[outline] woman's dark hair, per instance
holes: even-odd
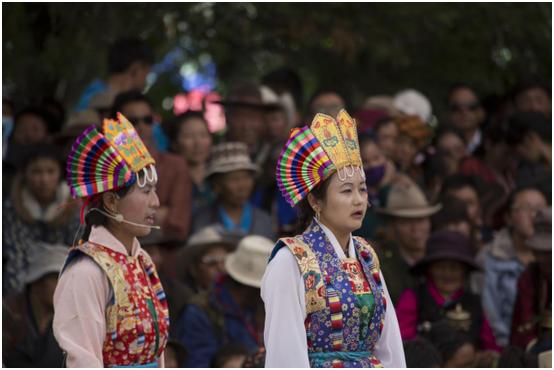
[[[172,145],[176,142],[180,130],[182,125],[187,121],[191,119],[198,119],[202,121],[206,126],[209,133],[207,122],[202,111],[188,111],[186,112],[170,118],[162,123],[162,128],[170,140]],[[170,146],[170,150],[172,150],[171,145]]]
[[[94,210],[92,211],[89,210],[85,215],[85,229],[81,238],[84,241],[88,241],[89,236],[93,226],[106,226],[108,222],[108,217],[101,213]],[[98,194],[95,200],[91,201],[89,208],[98,208],[106,213],[107,211],[102,201],[102,194]],[[127,194],[131,187],[132,186],[128,186],[114,191],[121,199]]]
[[[122,112],[124,107],[129,104],[138,102],[142,102],[148,105],[153,110],[153,105],[150,99],[144,94],[138,90],[132,90],[127,92],[121,93],[116,96],[113,103],[111,113],[110,112],[111,117],[115,119],[117,115],[117,112]]]
[[[441,230],[450,224],[462,222],[467,222],[471,226],[473,226],[468,213],[467,206],[465,202],[451,195],[445,195],[440,201],[443,206],[440,211],[431,217],[433,231]]]
[[[308,195],[303,200],[298,203],[297,208],[298,212],[297,229],[297,233],[301,233],[308,227],[312,220],[315,215],[315,213],[308,201]],[[314,187],[310,193],[318,200],[325,201],[326,197],[327,190],[330,183],[331,175],[326,179],[315,187]]]
[[[218,350],[215,354],[212,360],[211,365],[212,368],[221,368],[227,361],[236,356],[248,356],[248,350],[243,344],[235,342],[236,343],[230,343],[225,345]]]
[[[534,186],[522,186],[513,190],[510,194],[507,200],[506,205],[506,211],[510,211],[518,195],[526,191],[535,191],[541,193],[546,199],[548,202],[548,199],[544,193],[538,188]]]
[[[472,188],[476,193],[480,199],[485,187],[481,179],[475,176],[468,176],[461,174],[457,173],[449,176],[444,179],[443,186],[441,192],[441,196],[445,196],[449,191],[456,191],[468,187]]]
[[[40,118],[44,123],[49,134],[57,133],[61,127],[61,122],[57,122],[57,121],[53,114],[45,108],[41,106],[32,105],[25,107],[19,111],[14,115],[14,129],[21,117],[27,115],[31,115]],[[11,138],[13,135],[13,130],[12,132]]]
[[[62,177],[61,175],[62,180],[65,176],[65,165],[62,153],[60,149],[54,145],[42,143],[39,143],[24,149],[23,158],[21,162],[20,167],[21,172],[24,172],[30,164],[36,160],[45,158],[54,160],[60,166]]]
[[[527,353],[524,349],[513,345],[509,345],[505,347],[500,356],[497,368],[538,368],[538,360],[537,356],[531,353]]]
[[[438,177],[441,179],[443,179],[449,175],[449,168],[447,160],[450,156],[450,154],[442,150],[438,150],[434,153],[430,154],[426,156],[421,166],[423,171],[423,179],[426,187],[430,187],[433,181]]]
[[[445,320],[434,322],[431,330],[429,339],[440,353],[444,362],[446,362],[452,358],[460,348],[467,344],[473,345],[475,348],[475,344],[467,334],[456,328],[451,324]]]
[[[108,72],[110,75],[124,72],[135,62],[140,62],[151,66],[155,62],[155,57],[149,45],[140,39],[132,38],[123,38],[117,40],[112,44],[110,46],[108,50],[107,60]]]
[[[542,113],[536,112],[517,112],[508,119],[508,123],[506,135],[506,143],[511,146],[516,146],[523,142],[528,135],[533,132],[537,134],[544,142],[551,144],[552,124]]]
[[[526,76],[519,81],[516,86],[513,87],[510,95],[513,100],[517,99],[519,95],[527,90],[531,89],[536,88],[543,90],[551,98],[551,89],[543,80],[543,79],[538,76]]]
[[[361,133],[359,136],[359,147],[361,148],[368,143],[372,143],[376,145],[378,145],[377,143],[377,139],[374,131],[373,131],[369,133]]]
[[[481,144],[474,150],[473,156],[477,158],[484,158],[486,153],[487,148],[492,144],[493,145],[504,143],[506,142],[507,126],[507,122],[493,122],[490,124],[485,126],[483,130],[483,138]]]
[[[439,141],[441,137],[448,134],[452,134],[456,136],[465,144],[467,144],[466,138],[464,136],[461,130],[453,126],[449,125],[444,125],[446,126],[441,126],[436,133],[433,139],[433,143],[435,147],[437,146]]]
[[[394,118],[389,116],[385,116],[387,117],[383,117],[377,120],[373,129],[373,131],[376,135],[381,128],[390,124],[397,124],[394,122]]]
[[[443,362],[440,354],[430,341],[419,337],[415,339],[403,342],[407,368],[425,368],[442,367]]]
[[[449,104],[453,94],[457,91],[461,89],[466,89],[471,91],[475,96],[481,105],[481,100],[480,95],[478,92],[474,87],[467,83],[462,82],[458,82],[451,85],[450,86],[447,91],[446,98],[446,103]]]

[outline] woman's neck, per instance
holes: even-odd
[[[135,236],[126,233],[116,226],[112,225],[114,224],[110,224],[106,226],[106,227],[114,237],[120,241],[125,248],[129,256],[130,254],[131,256],[133,244]]]
[[[189,167],[189,171],[191,175],[192,180],[195,185],[199,186],[204,182],[205,167],[204,163],[194,163],[190,162],[188,163]]]
[[[340,246],[343,250],[346,255],[348,256],[349,245],[350,237],[350,232],[348,232],[340,231],[335,228],[331,226],[330,227],[328,223],[322,221],[318,221],[321,223],[331,231],[337,240]]]
[[[242,216],[244,205],[237,205],[226,203],[222,203],[222,205],[224,209],[227,214],[235,223],[239,222]]]
[[[535,261],[534,255],[532,251],[525,243],[525,238],[522,237],[514,232],[512,234],[512,239],[516,255],[519,260],[526,266],[530,263]]]

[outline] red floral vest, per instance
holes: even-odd
[[[166,298],[154,265],[150,258],[145,252],[141,251],[137,257],[132,257],[95,243],[88,242],[74,247],[89,256],[101,267],[106,274],[113,289],[114,296],[106,309],[106,325],[107,331],[103,347],[103,361],[105,367],[131,365],[143,365],[157,362],[164,350],[168,339],[169,316]]]

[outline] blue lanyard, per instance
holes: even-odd
[[[238,228],[245,233],[249,233],[252,223],[252,206],[250,203],[246,203],[243,208],[241,218],[240,225],[236,225],[228,215],[223,206],[219,206],[218,210],[220,218],[226,230],[234,230]]]

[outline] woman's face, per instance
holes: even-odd
[[[476,225],[482,225],[480,202],[479,197],[476,191],[473,187],[469,186],[465,186],[458,189],[453,189],[448,191],[449,194],[462,201],[466,204],[469,216],[471,221]]]
[[[431,263],[429,267],[429,273],[431,278],[437,287],[437,288],[442,295],[448,297],[463,287],[466,270],[465,265],[461,262],[453,260],[440,260]]]
[[[40,142],[44,142],[48,137],[48,128],[46,122],[40,117],[33,114],[25,114],[20,116],[14,126],[13,134],[13,141],[18,144],[27,145],[35,144]]]
[[[53,159],[47,158],[39,158],[29,163],[24,174],[26,186],[33,196],[41,203],[47,203],[51,201],[55,198],[56,192],[61,180],[62,171],[59,163]]]
[[[377,138],[378,144],[381,149],[386,156],[392,159],[395,151],[396,141],[398,134],[398,129],[396,125],[392,120],[389,123],[382,126],[377,132]]]
[[[525,239],[531,237],[534,233],[534,228],[533,221],[539,210],[544,209],[547,205],[547,201],[542,193],[534,189],[530,189],[519,192],[516,196],[507,217],[507,224],[512,228],[514,233]]]
[[[464,143],[460,137],[453,133],[449,132],[442,135],[439,139],[437,143],[437,147],[447,153],[448,153],[455,158],[455,160],[459,162],[466,154],[466,148]]]
[[[212,146],[212,138],[205,122],[198,118],[194,117],[182,122],[180,128],[176,142],[177,150],[186,158],[187,162],[194,165],[199,164],[206,163],[210,154]]]
[[[395,161],[399,164],[401,168],[405,169],[410,167],[413,163],[415,157],[417,153],[417,148],[415,144],[412,139],[404,135],[402,135],[397,138],[395,146],[395,153],[394,157]]]
[[[287,116],[283,110],[277,110],[266,113],[266,123],[268,127],[268,135],[270,140],[274,141],[287,140],[288,130]]]
[[[310,195],[312,206],[315,210],[320,210],[320,221],[335,232],[346,233],[350,233],[360,228],[366,212],[368,199],[367,190],[365,180],[358,171],[354,171],[354,175],[341,181],[335,172],[330,179],[329,185],[327,189],[325,200],[316,200]],[[315,208],[312,202],[315,201]]]
[[[383,165],[385,165],[386,159],[378,146],[374,142],[370,141],[366,141],[361,148],[361,153],[362,161],[364,165],[364,168],[371,168]]]
[[[160,205],[156,190],[156,182],[147,181],[145,186],[141,188],[136,182],[131,188],[126,195],[116,200],[115,208],[115,213],[120,213],[128,221],[139,224],[148,225],[154,225],[156,212]],[[124,223],[118,223],[118,228],[122,229],[128,234],[135,236],[146,236],[151,232],[151,228],[143,226],[137,226]]]
[[[196,266],[196,272],[195,277],[198,283],[205,289],[209,289],[220,275],[226,272],[225,267],[225,261],[228,255],[228,250],[223,246],[216,246],[211,247],[208,252],[204,254],[200,257]]]
[[[242,206],[247,203],[254,188],[254,177],[251,171],[247,170],[237,170],[225,174],[219,178],[214,186],[214,190],[224,202],[234,206]]]

